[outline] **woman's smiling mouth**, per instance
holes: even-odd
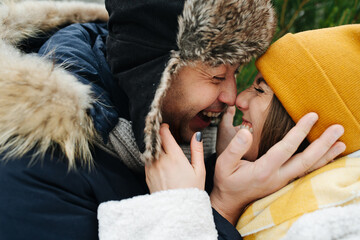
[[[248,129],[252,134],[253,132],[252,124],[248,121],[243,118],[242,121],[241,126],[240,124],[240,129]]]

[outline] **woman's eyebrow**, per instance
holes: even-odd
[[[258,78],[256,81],[257,86],[258,85],[263,82],[266,84],[267,84],[263,77]]]

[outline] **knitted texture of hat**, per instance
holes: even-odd
[[[229,0],[225,1],[219,0],[214,1],[204,0],[185,0],[183,13],[179,18],[179,31],[177,37],[177,43],[179,50],[179,57],[183,62],[199,60],[210,65],[246,63],[266,50],[275,30],[276,22],[275,12],[269,0],[255,0],[249,1]]]
[[[359,79],[360,73],[360,24],[354,24],[337,27],[315,30],[294,34],[287,34],[272,45],[264,55],[256,61],[256,65],[266,81],[292,118],[296,122],[304,115],[309,112],[315,112],[319,115],[319,119],[308,136],[310,143],[316,139],[332,124],[340,124],[344,126],[346,133],[339,139],[346,144],[347,148],[343,154],[347,154],[360,149],[360,83]]]

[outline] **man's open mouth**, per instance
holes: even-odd
[[[189,127],[194,131],[201,131],[207,127],[211,124],[217,124],[220,122],[222,114],[224,111],[224,109],[220,109],[222,110],[214,111],[209,111],[203,110],[198,113],[190,122],[190,123]]]
[[[209,118],[215,118],[219,117],[222,112],[210,112],[202,111],[202,113],[201,111],[202,115],[207,116]]]
[[[207,122],[214,124],[218,124],[220,122],[223,111],[218,112],[214,112],[202,110],[198,115],[201,119]]]

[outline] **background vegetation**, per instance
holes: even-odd
[[[355,23],[360,23],[360,0],[273,0],[273,4],[276,9],[278,17],[278,24],[276,33],[274,39],[274,41],[289,32],[294,33],[308,30]],[[248,87],[252,82],[257,72],[254,61],[246,66],[242,67],[237,79],[238,92],[239,92]],[[240,124],[241,118],[241,113],[237,112],[234,122],[236,125]]]

